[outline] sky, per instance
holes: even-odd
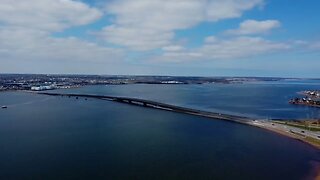
[[[0,73],[32,73],[55,74],[89,74],[112,75],[164,75],[187,76],[251,76],[320,78],[320,1],[315,0],[144,0],[15,0],[0,0]]]

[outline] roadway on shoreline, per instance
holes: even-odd
[[[284,132],[298,135],[304,137],[311,137],[315,139],[319,139],[320,141],[320,132],[318,131],[312,131],[299,128],[283,124],[276,123],[272,121],[262,120],[257,120],[251,123],[253,124],[253,125],[270,129],[273,129]]]

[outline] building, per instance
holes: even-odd
[[[32,86],[31,89],[33,91],[39,91],[50,90],[54,89],[54,86],[50,85],[48,86]]]

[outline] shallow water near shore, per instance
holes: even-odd
[[[92,99],[60,97],[52,97],[16,92],[5,92],[0,94],[0,102],[7,105],[9,109],[0,109],[0,179],[223,179],[302,179],[309,176],[313,169],[314,164],[320,161],[320,154],[319,150],[300,142],[265,130],[234,123],[153,109],[139,107],[107,101]],[[192,94],[198,89],[203,93],[209,87],[198,85],[187,87],[185,85],[171,86],[127,85],[125,86],[98,86],[75,89],[63,90],[64,92],[99,93],[110,95],[133,95],[141,97],[156,98],[180,104],[206,108],[211,107],[212,102],[207,106],[199,105],[202,100],[194,104],[190,103],[191,100],[204,96],[195,94],[192,98],[186,91]],[[245,113],[237,109],[236,113]],[[268,90],[269,94],[274,92]],[[171,98],[176,97],[176,101]]]

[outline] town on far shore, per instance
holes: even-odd
[[[0,74],[0,91],[13,90],[30,90],[39,91],[56,89],[67,88],[72,88],[90,85],[114,85],[137,84],[201,84],[220,83],[224,84],[239,83],[247,82],[264,81],[276,81],[283,80],[280,78],[258,77],[194,77],[172,76],[140,76],[118,75],[57,75],[35,74]]]
[[[294,98],[289,101],[289,103],[299,105],[304,105],[309,106],[320,107],[320,90],[308,90],[300,92],[297,93],[306,96],[301,98],[298,97]]]
[[[291,81],[293,80],[298,80],[294,78],[260,77],[196,77],[174,76],[141,76],[119,75],[66,75],[34,74],[0,74],[0,91],[25,90],[30,91],[43,91],[57,89],[63,89],[76,88],[91,85],[115,85],[138,84],[165,84],[169,85],[184,84],[212,84],[216,83],[225,84],[230,84],[250,82],[277,81],[282,81],[287,80]],[[292,98],[289,102],[290,104],[320,107],[320,90],[307,90],[302,92],[298,92],[299,95],[303,95],[306,97],[298,97]]]
[[[166,85],[189,84],[224,84],[265,82],[270,81],[270,82],[298,80],[297,79],[283,78],[253,77],[192,77],[170,76],[110,76],[88,75],[49,75],[15,74],[0,74],[0,91],[34,91],[40,94],[47,94],[44,92],[37,92],[56,89],[71,88],[94,85],[115,85],[138,84],[162,84]],[[249,120],[251,121],[239,122],[241,123],[266,129],[303,141],[320,148],[320,119],[292,119],[288,120],[284,119],[255,120]],[[298,105],[311,106],[316,108],[320,108],[320,90],[306,90],[301,92],[297,92],[299,96],[290,100],[289,103],[293,105]],[[218,113],[213,118],[223,116],[222,119],[225,119],[225,115]],[[1,109],[7,109],[7,105],[2,105]],[[80,99],[78,94],[74,95],[76,99]],[[226,117],[232,117],[234,116],[226,115]],[[86,97],[90,95],[82,95]]]

